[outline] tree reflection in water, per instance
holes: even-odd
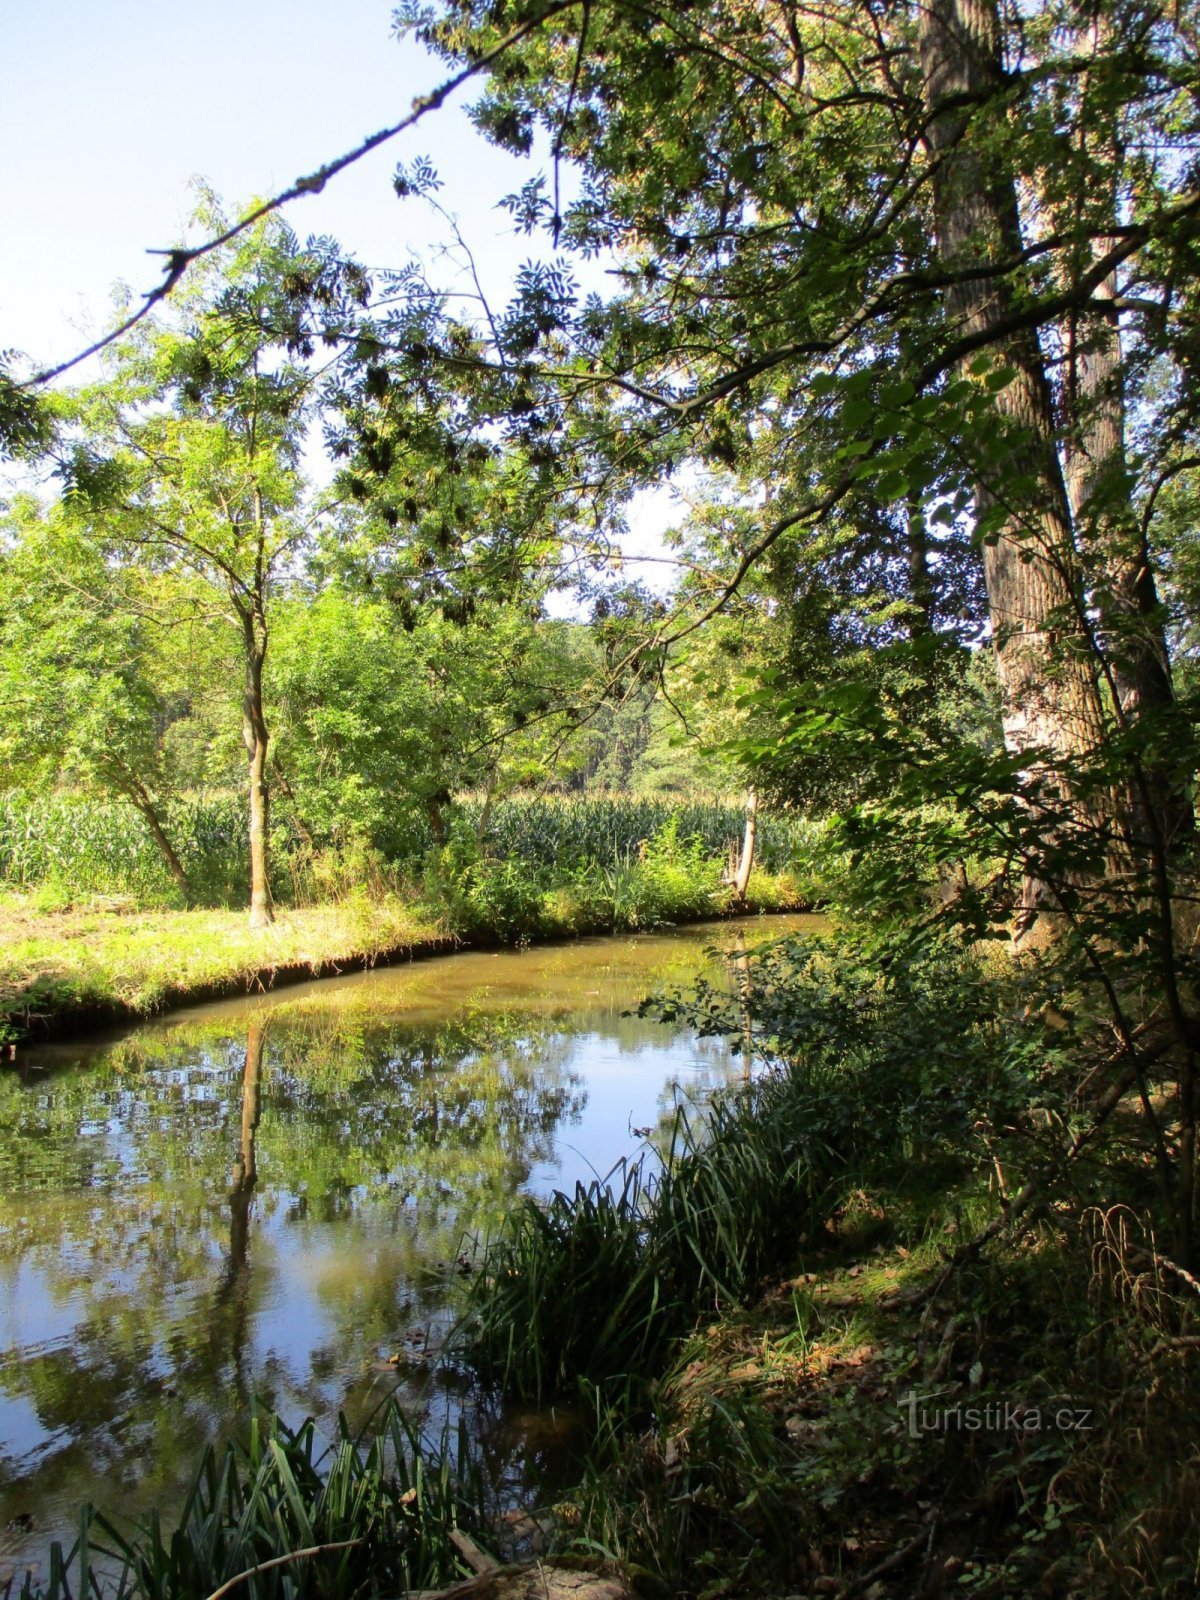
[[[185,1025],[126,1040],[89,1068],[2,1080],[0,1098],[5,1133],[0,1172],[0,1522],[93,1495],[103,1475],[127,1503],[151,1501],[181,1480],[214,1425],[258,1400],[294,1415],[369,1411],[381,1384],[378,1364],[408,1327],[449,1313],[457,1287],[450,1268],[464,1234],[483,1230],[537,1162],[548,1158],[559,1121],[579,1114],[584,1094],[556,1039],[539,1040],[528,1019],[484,1018],[406,1037],[393,1028],[346,1032],[255,1013],[241,1045],[228,1038],[228,1026]]]
[[[400,975],[370,975],[151,1024],[104,1048],[55,1051],[55,1062],[0,1076],[0,1526],[31,1513],[36,1527],[6,1559],[43,1551],[85,1498],[130,1512],[175,1501],[202,1448],[258,1400],[296,1421],[307,1414],[362,1423],[396,1385],[415,1409],[458,1403],[431,1384],[419,1358],[424,1330],[453,1318],[460,1282],[453,1265],[464,1236],[484,1233],[522,1187],[569,1183],[637,1146],[629,1125],[670,1118],[678,1089],[719,1083],[730,1069],[722,1044],[685,1039],[627,1013],[658,976],[686,980],[700,966],[705,937],[611,941],[524,958],[465,956]],[[393,1367],[386,1358],[408,1349],[416,1358]]]

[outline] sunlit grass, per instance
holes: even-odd
[[[323,972],[341,963],[359,965],[406,948],[426,945],[448,937],[444,926],[428,914],[396,901],[349,901],[327,906],[280,910],[272,926],[252,931],[244,911],[131,911],[102,906],[49,914],[36,912],[26,900],[10,896],[0,903],[0,1015],[18,1023],[46,1014],[67,1012],[145,1015],[203,992],[248,990],[284,968]]]

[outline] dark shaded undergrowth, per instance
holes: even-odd
[[[715,987],[656,1009],[711,1030],[765,1033],[775,1064],[760,1079],[716,1100],[705,1125],[684,1131],[661,1169],[646,1161],[542,1207],[522,1207],[486,1250],[468,1334],[478,1367],[511,1396],[562,1404],[587,1420],[573,1488],[548,1490],[542,1523],[551,1544],[618,1558],[645,1593],[903,1595],[1192,1595],[1200,1573],[1200,1545],[1189,1508],[1200,1478],[1197,1287],[1160,1249],[1155,1234],[1153,1133],[1123,1104],[1102,1123],[1075,1092],[1081,1041],[1056,1008],[1031,1006],[1047,977],[939,935],[908,930],[770,950],[735,1000]]]

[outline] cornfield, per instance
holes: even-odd
[[[741,806],[713,800],[682,800],[613,794],[598,796],[518,796],[493,805],[482,844],[489,859],[522,863],[547,881],[561,881],[585,869],[617,870],[636,860],[643,844],[660,836],[672,824],[679,841],[699,840],[703,855],[722,862],[744,826]],[[27,891],[54,884],[70,892],[128,896],[144,904],[173,903],[176,890],[143,817],[130,804],[70,793],[36,796],[0,794],[0,885]],[[248,870],[245,803],[240,793],[225,791],[176,799],[165,806],[164,825],[185,869],[194,904],[239,905],[245,902]],[[400,803],[385,838],[363,841],[399,872],[417,875],[435,840],[423,811]],[[308,898],[312,860],[282,804],[272,810],[272,843],[277,895]],[[760,866],[771,872],[785,871],[801,852],[811,826],[796,816],[766,814],[759,817],[757,855]],[[482,799],[468,796],[449,812],[447,820],[476,834],[482,812]],[[317,840],[352,859],[351,840]]]
[[[741,839],[744,820],[741,807],[716,800],[679,800],[612,793],[604,796],[516,797],[494,806],[485,839],[491,853],[503,859],[518,859],[536,867],[571,869],[591,863],[609,867],[636,854],[641,843],[655,837],[674,820],[680,840],[699,838],[706,854],[724,859],[730,842]],[[794,859],[806,825],[796,816],[765,814],[758,819],[757,860],[766,870],[784,871]],[[472,798],[463,808],[470,822],[477,823],[482,803]]]
[[[143,816],[130,804],[65,793],[35,797],[13,794],[0,795],[0,883],[24,891],[55,883],[78,891],[130,896],[148,904],[172,900],[173,883]],[[244,803],[237,794],[219,793],[209,796],[182,798],[165,806],[164,825],[192,885],[195,899],[215,905],[243,899],[249,870]]]

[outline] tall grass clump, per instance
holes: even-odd
[[[543,1205],[530,1198],[510,1213],[500,1234],[486,1246],[467,1325],[470,1356],[482,1375],[513,1396],[538,1402],[592,1386],[637,1382],[655,1371],[669,1345],[698,1314],[744,1298],[767,1270],[793,1257],[800,1238],[833,1203],[838,1162],[833,1152],[806,1125],[814,1085],[785,1072],[773,1072],[716,1100],[703,1119],[678,1115],[665,1161],[650,1153]]]
[[[297,1600],[308,1595],[330,1600],[401,1594],[416,1588],[439,1587],[463,1575],[464,1569],[450,1536],[458,1526],[478,1523],[481,1496],[460,1435],[457,1466],[447,1436],[431,1455],[394,1401],[389,1403],[369,1444],[351,1436],[342,1418],[334,1446],[322,1452],[311,1420],[292,1432],[277,1418],[252,1420],[247,1444],[205,1451],[176,1527],[166,1533],[156,1512],[130,1532],[90,1506],[82,1508],[77,1539],[67,1551],[54,1544],[44,1578],[27,1571],[20,1586],[11,1580],[4,1595],[22,1600],[81,1600],[101,1593],[115,1600],[198,1600],[228,1585],[243,1600]]]

